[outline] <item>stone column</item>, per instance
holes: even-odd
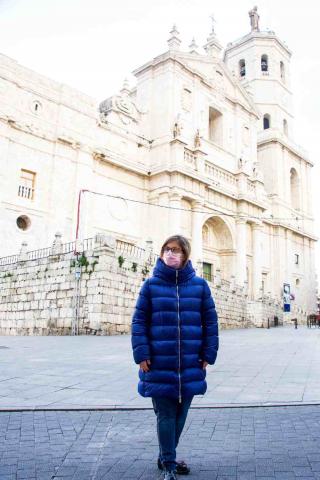
[[[286,281],[290,284],[292,289],[293,272],[294,266],[294,253],[298,253],[300,252],[295,252],[295,247],[293,242],[293,238],[292,231],[288,229],[287,229],[285,233],[286,249]]]
[[[181,234],[181,199],[182,197],[180,193],[176,192],[172,192],[169,197],[169,204],[171,208],[170,210],[169,229],[169,235]]]
[[[246,279],[246,269],[247,265],[246,256],[246,229],[247,227],[245,219],[240,218],[236,220],[237,240],[237,249],[236,260],[237,266],[236,271],[236,275],[237,285],[243,286]]]
[[[253,244],[252,248],[253,252],[253,291],[254,299],[258,299],[261,295],[262,281],[262,239],[263,225],[259,223],[255,223],[252,225],[253,237]]]
[[[204,214],[202,213],[204,208],[202,202],[195,201],[192,205],[192,250],[191,255],[194,262],[196,265],[198,262],[202,263],[203,259],[203,247],[202,236],[203,216]]]

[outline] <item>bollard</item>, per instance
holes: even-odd
[[[268,317],[267,324],[267,329],[270,329],[270,321]]]

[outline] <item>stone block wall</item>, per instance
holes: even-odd
[[[130,333],[131,319],[138,293],[144,280],[152,269],[155,257],[150,251],[126,254],[118,250],[114,241],[100,239],[94,247],[76,258],[72,253],[64,254],[59,253],[59,248],[55,249],[53,254],[44,258],[32,260],[22,256],[16,263],[1,267],[0,278],[0,335],[66,335],[75,331],[80,334],[90,333],[106,335]],[[247,328],[253,326],[264,326],[268,315],[278,315],[282,320],[281,309],[277,305],[263,301],[251,306],[243,289],[222,280],[216,285],[209,284],[215,300],[221,328]]]

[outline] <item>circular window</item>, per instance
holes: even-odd
[[[24,231],[28,229],[31,225],[31,221],[29,217],[25,215],[24,215],[17,217],[16,223],[19,229],[24,230]]]

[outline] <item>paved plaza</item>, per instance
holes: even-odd
[[[77,337],[0,337],[0,409],[54,409],[59,408],[72,409],[128,407],[133,408],[150,408],[151,404],[150,400],[141,398],[137,393],[138,368],[133,362],[129,336],[81,336]],[[227,406],[320,403],[320,328],[309,329],[301,326],[297,330],[290,326],[270,329],[230,330],[220,332],[220,348],[216,365],[209,368],[207,373],[208,387],[207,395],[194,399],[193,406]]]
[[[155,418],[153,412],[144,410],[118,411],[47,412],[0,412],[0,480],[121,480],[157,480],[161,478],[156,466],[157,446],[155,431]],[[179,458],[187,460],[193,470],[187,478],[201,480],[285,480],[320,479],[320,406],[233,408],[213,409],[197,409],[190,412],[179,448]]]
[[[156,467],[157,449],[155,417],[148,399],[139,398],[136,392],[137,369],[132,360],[129,336],[113,337],[0,337],[0,438],[0,480],[158,480],[162,477]],[[220,352],[216,365],[208,369],[208,394],[194,400],[179,447],[179,458],[188,461],[192,470],[188,478],[202,480],[263,480],[320,479],[320,329],[283,327],[276,329],[261,329],[222,331]]]

